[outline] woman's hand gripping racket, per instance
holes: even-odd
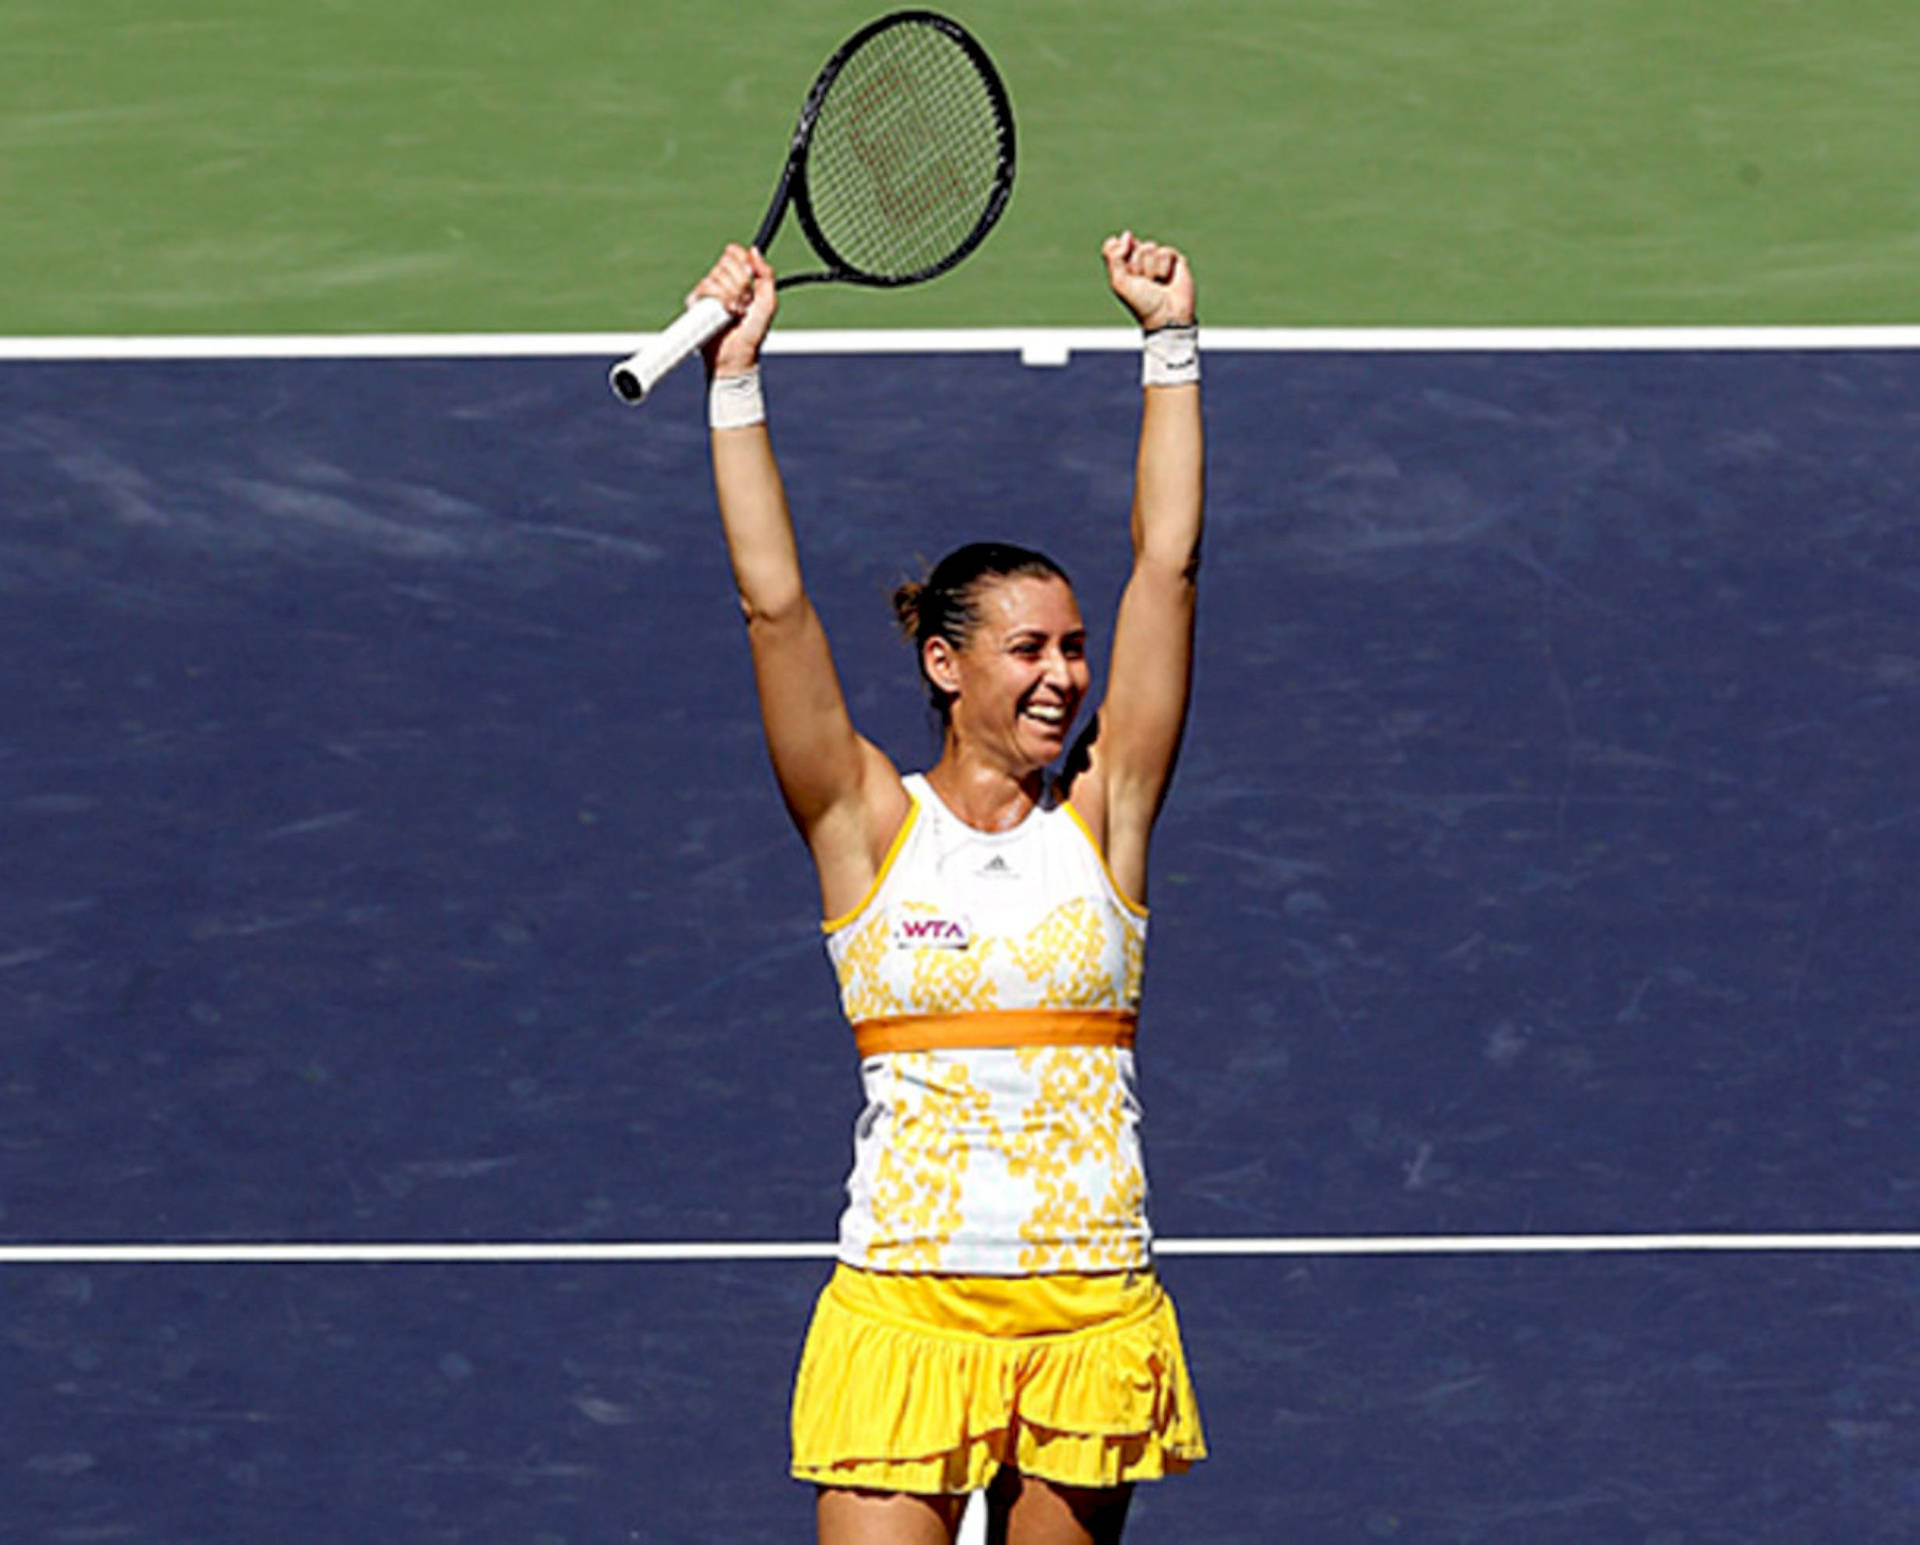
[[[779,183],[752,247],[765,253],[791,207],[822,268],[781,278],[782,289],[824,280],[891,288],[925,281],[951,269],[978,246],[999,218],[1011,192],[1015,162],[1014,126],[1006,90],[981,45],[956,22],[928,10],[905,10],[882,17],[850,37],[823,66],[802,107]],[[613,367],[610,384],[629,403],[641,403],[659,380],[727,325],[733,316],[723,302],[705,295],[639,352]]]

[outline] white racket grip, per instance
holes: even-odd
[[[727,325],[731,316],[723,302],[708,295],[693,302],[679,318],[627,359],[613,366],[609,381],[615,394],[632,405],[643,402],[658,382]]]

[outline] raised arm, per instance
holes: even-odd
[[[1150,356],[1143,401],[1131,522],[1133,564],[1116,619],[1105,697],[1086,754],[1086,793],[1075,790],[1075,803],[1094,820],[1115,878],[1129,895],[1144,900],[1149,840],[1178,754],[1188,706],[1204,501],[1203,425],[1194,357],[1195,287],[1190,265],[1178,249],[1137,239],[1129,231],[1104,243],[1103,253],[1112,290],[1143,328]]]
[[[795,535],[758,390],[759,353],[777,309],[776,275],[758,251],[730,245],[693,293],[720,298],[737,320],[706,347],[712,409],[711,454],[721,520],[750,643],[762,719],[772,764],[788,810],[815,858],[826,916],[836,916],[855,905],[870,884],[887,844],[910,804],[892,763],[853,728],[823,627],[804,586]]]

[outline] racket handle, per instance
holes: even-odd
[[[681,316],[633,355],[612,367],[609,381],[615,394],[628,403],[639,405],[668,373],[694,353],[727,325],[731,317],[724,303],[708,295],[693,302]]]

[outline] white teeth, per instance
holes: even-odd
[[[1027,715],[1042,722],[1056,725],[1064,722],[1065,716],[1064,710],[1056,706],[1038,705],[1029,705],[1026,711]]]

